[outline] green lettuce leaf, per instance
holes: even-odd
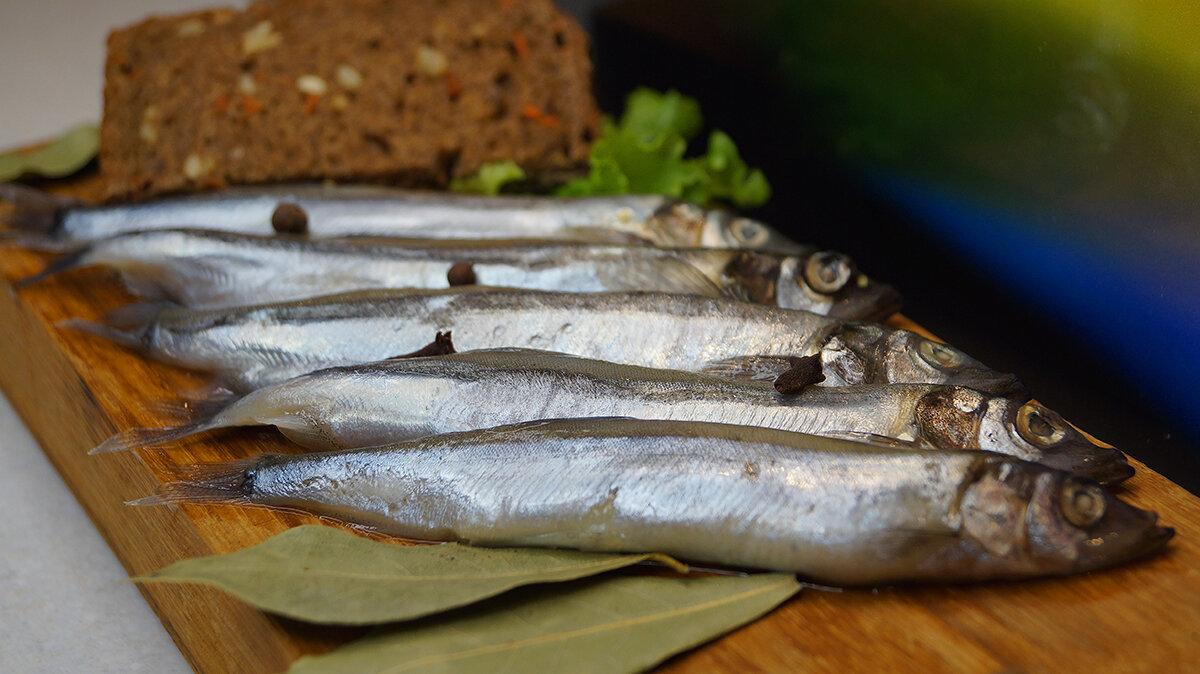
[[[453,180],[449,186],[452,192],[482,194],[493,196],[497,195],[505,184],[525,179],[526,175],[522,168],[513,161],[484,163],[475,174],[462,178]]]
[[[711,134],[706,154],[696,158],[685,158],[689,142],[701,131],[703,120],[697,102],[675,91],[660,93],[645,88],[636,90],[627,98],[625,111],[619,123],[605,122],[602,134],[592,146],[589,175],[571,182],[558,189],[559,196],[578,196],[635,193],[659,194],[701,203],[727,199],[740,207],[751,207],[763,204],[770,197],[770,187],[761,171],[749,168],[741,158],[733,141],[723,132],[715,131]]]

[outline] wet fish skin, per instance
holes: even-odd
[[[95,452],[145,448],[216,428],[272,424],[300,445],[321,450],[371,446],[442,433],[472,430],[544,418],[613,416],[738,424],[835,437],[890,442],[915,449],[985,449],[1049,465],[1107,482],[1128,478],[1133,472],[1119,451],[1093,445],[1049,410],[1025,411],[1020,403],[959,387],[909,384],[840,388],[812,387],[797,395],[782,395],[770,387],[699,374],[622,365],[550,352],[522,349],[489,349],[433,357],[409,358],[322,370],[252,392],[213,415],[183,426],[163,429],[134,429],[115,435]]]
[[[741,426],[619,419],[540,421],[367,449],[292,456],[265,455],[234,463],[194,467],[186,480],[168,485],[134,505],[197,502],[234,502],[303,509],[361,523],[407,538],[462,541],[485,546],[548,546],[600,551],[661,552],[684,559],[795,572],[815,581],[836,584],[874,584],[901,581],[968,581],[1064,574],[1101,568],[1162,549],[1174,530],[1156,526],[1156,515],[1124,504],[1093,482],[1008,457],[982,452],[916,452],[874,448],[857,443]]]
[[[272,215],[281,204],[297,205],[307,216],[309,234],[314,237],[375,236],[426,238],[551,238],[581,241],[623,243],[641,242],[668,247],[730,247],[790,253],[803,249],[762,222],[656,195],[630,195],[576,198],[521,196],[492,197],[402,190],[371,186],[290,185],[252,188],[233,188],[179,197],[167,197],[130,205],[91,207],[60,200],[32,188],[0,185],[0,198],[18,206],[11,225],[28,231],[44,233],[49,239],[65,244],[91,241],[131,231],[196,227],[263,235],[273,235]]]
[[[805,258],[719,249],[679,249],[534,240],[332,239],[323,240],[278,236],[252,236],[220,231],[175,229],[128,233],[99,240],[51,264],[44,272],[19,283],[23,286],[76,267],[100,264],[118,268],[134,293],[167,297],[193,308],[211,308],[256,302],[283,301],[359,289],[385,287],[444,288],[450,285],[453,268],[469,264],[473,284],[587,292],[618,290],[645,290],[730,297],[852,318],[882,316],[894,312],[900,304],[899,294],[889,287],[862,281],[863,277],[827,271],[828,283],[815,290],[809,280],[822,284],[821,261],[837,262],[832,253],[811,251]],[[748,256],[762,264],[741,264],[739,273],[725,273]]]
[[[722,291],[709,278],[668,250],[647,247],[597,246],[544,241],[454,242],[427,240],[313,240],[297,237],[244,235],[220,231],[175,229],[128,233],[98,240],[50,265],[44,272],[19,283],[23,286],[47,276],[81,266],[108,265],[120,271],[133,292],[145,296],[167,298],[192,308],[215,308],[257,302],[285,301],[353,290],[379,287],[446,288],[450,268],[457,263],[470,263],[480,284],[587,292],[591,291],[644,289],[718,296]]]
[[[996,393],[1022,389],[1013,375],[998,373],[964,355],[951,367],[898,368],[875,361],[920,360],[922,355],[887,348],[920,348],[927,341],[911,333],[882,326],[869,328],[873,339],[852,343],[831,340],[829,335],[862,326],[809,313],[722,299],[646,292],[566,293],[474,287],[443,290],[381,290],[357,292],[293,302],[200,311],[159,304],[135,305],[114,311],[107,326],[73,319],[64,326],[91,332],[173,365],[216,373],[232,388],[243,392],[326,367],[371,362],[414,351],[426,345],[435,333],[452,331],[458,350],[503,347],[538,348],[623,364],[691,371],[710,370],[715,374],[737,377],[787,370],[789,356],[821,353],[828,385],[871,383],[948,383]],[[886,379],[909,374],[910,379]]]

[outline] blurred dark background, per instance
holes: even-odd
[[[773,200],[753,214],[795,238],[849,253],[871,276],[895,284],[906,296],[906,315],[994,368],[1019,373],[1038,399],[1082,428],[1133,455],[1193,492],[1200,492],[1200,215],[1200,19],[1200,8],[1180,2],[1017,0],[960,3],[949,0],[804,2],[757,0],[734,4],[707,0],[584,1],[561,3],[582,19],[592,36],[597,93],[604,111],[619,114],[625,95],[638,86],[677,90],[700,100],[708,124],[731,134],[748,163],[762,168],[774,187]]]

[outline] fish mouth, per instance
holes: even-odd
[[[1071,473],[1089,478],[1109,487],[1116,485],[1133,476],[1137,470],[1128,463],[1124,454],[1117,450],[1098,446],[1089,442],[1081,441],[1050,450],[1036,461],[1044,465]]]
[[[1161,552],[1173,538],[1175,534],[1175,528],[1157,525],[1158,513],[1151,511],[1143,511],[1146,516],[1145,529],[1138,538],[1137,542],[1131,545],[1120,555],[1112,561],[1116,563],[1122,563]]]
[[[1075,566],[1074,571],[1089,571],[1124,563],[1161,552],[1175,535],[1175,528],[1158,526],[1158,513],[1137,508],[1110,495],[1107,513],[1100,528],[1103,533],[1093,540],[1102,542],[1094,546],[1090,544],[1081,553]]]
[[[1146,536],[1147,553],[1153,553],[1162,549],[1175,536],[1175,531],[1174,527],[1156,526]]]
[[[871,282],[864,288],[860,288],[834,303],[828,313],[831,318],[879,322],[898,312],[902,308],[903,302],[901,294],[893,287],[887,284]]]
[[[1136,473],[1136,469],[1131,465],[1123,461],[1107,461],[1100,467],[1084,473],[1101,484],[1107,486],[1114,486],[1130,478]]]
[[[995,394],[1003,397],[1022,401],[1026,401],[1032,399],[1032,394],[1019,378],[1015,374],[1003,373],[996,373],[992,378],[994,382],[991,389]]]
[[[944,383],[963,386],[1004,398],[1023,402],[1031,399],[1032,395],[1018,377],[1014,374],[998,372],[990,370],[985,367],[967,370],[949,377]]]

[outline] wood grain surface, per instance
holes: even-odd
[[[1135,461],[1138,472],[1121,493],[1133,505],[1158,511],[1164,524],[1176,527],[1177,535],[1164,554],[1115,569],[1067,578],[960,586],[916,586],[838,591],[811,588],[759,621],[664,664],[662,672],[814,671],[1027,672],[1075,671],[1148,672],[1200,670],[1200,499]],[[184,442],[172,450],[87,456],[88,450],[121,428],[176,423],[179,418],[161,403],[178,403],[181,392],[200,390],[205,378],[147,360],[99,338],[56,328],[55,323],[71,316],[98,321],[105,312],[131,300],[108,270],[85,269],[58,276],[23,290],[0,289],[0,386],[129,573],[142,574],[183,558],[234,550],[259,542],[287,528],[318,519],[304,515],[226,506],[128,507],[124,502],[149,494],[178,467],[198,462],[228,460],[263,451],[297,451],[273,431],[227,431]],[[320,628],[263,614],[214,589],[158,583],[140,588],[192,666],[200,672],[278,672],[301,654],[327,651],[361,634],[359,630]],[[48,255],[4,247],[0,251],[0,276],[9,282],[40,270]],[[87,179],[56,189],[87,197],[94,185]],[[916,328],[899,316],[894,325]]]

